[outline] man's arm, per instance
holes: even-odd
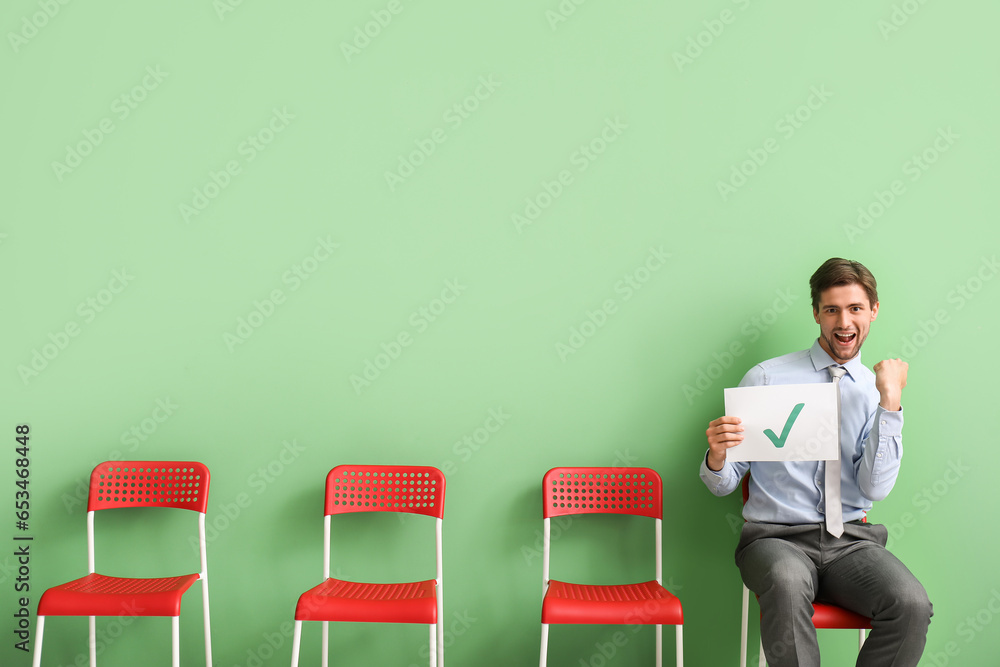
[[[888,359],[880,362],[873,367],[876,375],[876,387],[880,395],[879,405],[869,425],[869,433],[863,445],[863,455],[856,464],[856,475],[862,495],[873,501],[883,500],[894,486],[899,471],[902,454],[902,435],[903,415],[901,405],[901,393],[907,382],[908,364],[898,359]]]
[[[710,422],[706,433],[709,449],[701,465],[700,477],[712,493],[718,496],[724,496],[736,489],[751,465],[747,462],[732,463],[727,461],[726,453],[728,449],[741,443],[744,438],[743,433],[744,429],[739,418],[730,416],[724,416]],[[757,365],[750,369],[744,376],[738,387],[768,385],[767,378],[761,366]]]

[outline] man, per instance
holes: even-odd
[[[709,446],[699,474],[711,492],[720,496],[735,491],[745,473],[751,472],[744,524],[735,557],[745,585],[760,597],[762,643],[769,667],[820,666],[819,649],[811,620],[813,600],[829,602],[872,618],[872,631],[857,659],[858,667],[916,667],[923,651],[932,608],[923,587],[903,564],[885,549],[887,528],[862,522],[873,501],[884,499],[896,482],[902,454],[902,423],[901,393],[906,384],[908,364],[896,358],[875,363],[874,374],[860,362],[860,350],[879,311],[876,281],[866,267],[857,262],[832,257],[810,277],[813,314],[821,333],[810,349],[759,363],[746,374],[739,386],[830,382],[833,375],[843,375],[839,381],[841,408],[839,504],[834,490],[831,507],[827,507],[827,462],[727,462],[726,451],[744,440],[740,418],[724,416],[711,422],[706,432]],[[829,462],[831,482],[836,479],[836,462]]]

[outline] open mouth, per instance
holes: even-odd
[[[857,333],[834,333],[835,337],[838,343],[845,345],[849,345],[853,343],[856,337]]]

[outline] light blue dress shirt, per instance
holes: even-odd
[[[859,355],[842,365],[848,371],[841,380],[841,490],[844,522],[861,519],[872,506],[872,502],[887,497],[898,475],[902,453],[903,411],[885,411],[879,404],[880,396],[875,386],[875,374],[862,364]],[[749,499],[742,512],[746,520],[785,524],[824,523],[825,494],[824,489],[825,462],[727,462],[717,473],[707,468],[707,452],[701,463],[700,477],[714,495],[723,496],[735,490],[748,469],[751,473]],[[810,349],[781,356],[759,364],[748,371],[738,386],[750,386],[831,382],[828,367],[837,364],[822,348],[817,340]]]

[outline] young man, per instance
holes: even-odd
[[[815,630],[811,621],[813,600],[825,601],[873,618],[873,628],[857,660],[858,667],[916,667],[924,648],[932,607],[921,584],[899,560],[885,549],[887,533],[885,526],[861,522],[874,501],[885,498],[895,483],[901,463],[903,415],[900,402],[909,365],[898,359],[882,360],[871,371],[860,362],[860,350],[879,311],[876,281],[866,267],[857,262],[832,257],[810,277],[814,318],[821,331],[811,348],[759,363],[746,374],[739,386],[830,382],[835,374],[840,376],[841,423],[839,462],[727,462],[726,451],[743,440],[743,427],[737,417],[723,416],[711,422],[706,432],[709,447],[699,474],[711,492],[721,497],[739,487],[743,476],[750,471],[749,498],[744,508],[745,523],[736,552],[736,561],[746,586],[760,597],[762,642],[769,667],[821,665]],[[827,486],[838,483],[840,503],[834,487],[828,508]]]

